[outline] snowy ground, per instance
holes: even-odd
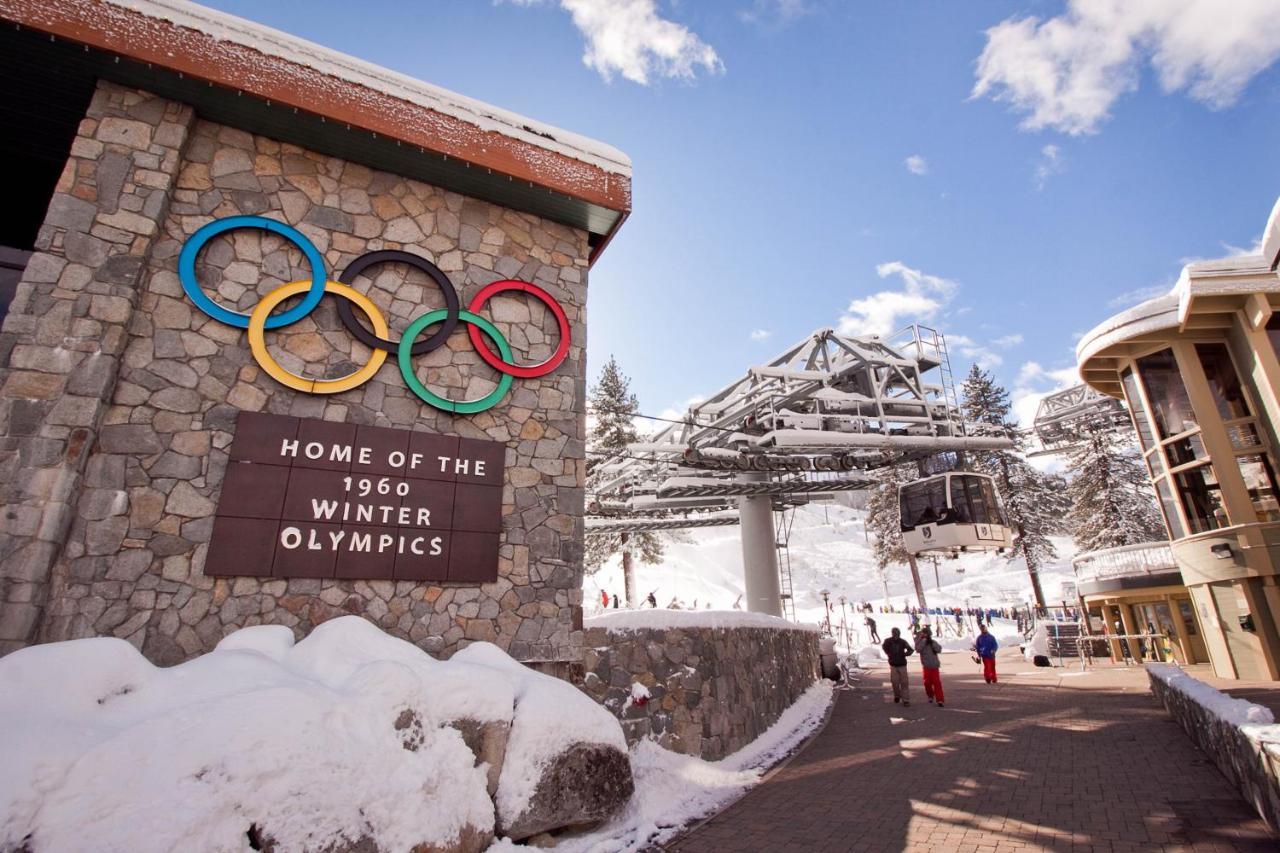
[[[817,623],[824,619],[821,589],[829,590],[834,622],[839,623],[839,597],[843,595],[850,602],[869,601],[877,605],[884,602],[884,590],[876,571],[872,549],[864,531],[864,511],[833,504],[796,508],[789,547],[798,621]],[[653,590],[660,608],[677,598],[683,607],[732,609],[743,591],[741,546],[738,527],[694,529],[681,534],[682,542],[668,542],[663,563],[656,565],[637,564],[637,592],[643,597]],[[921,560],[920,568],[929,606],[1001,607],[1027,603],[1032,595],[1024,562],[992,553],[975,553],[952,560],[939,560],[938,573],[942,588],[937,588],[932,560]],[[584,579],[584,601],[589,615],[599,611],[602,589],[612,594],[623,592],[620,562],[615,556],[601,571]],[[1043,590],[1051,602],[1059,598],[1062,581],[1074,580],[1070,564],[1075,549],[1068,538],[1053,538],[1059,557],[1041,572]],[[902,564],[888,569],[889,600],[897,607],[916,603],[909,568]]]

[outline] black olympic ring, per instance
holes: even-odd
[[[446,315],[439,330],[426,339],[413,345],[411,351],[413,356],[425,355],[444,345],[459,323],[460,301],[451,280],[436,265],[422,257],[399,250],[378,250],[363,254],[347,265],[339,277],[339,282],[352,286],[355,278],[368,267],[381,263],[398,262],[407,264],[424,272],[437,284],[445,298]],[[351,334],[370,348],[383,350],[393,354],[397,352],[399,344],[382,338],[367,329],[356,319],[350,300],[340,299],[337,305],[338,315],[342,323]]]

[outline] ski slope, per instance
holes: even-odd
[[[835,620],[839,618],[839,596],[851,602],[871,601],[875,606],[884,603],[884,589],[877,573],[872,548],[864,529],[865,512],[833,503],[795,508],[789,546],[797,619],[815,623],[823,620],[822,589],[829,590]],[[659,607],[667,607],[675,598],[683,608],[732,609],[743,591],[741,542],[737,526],[688,530],[678,534],[679,541],[666,540],[664,559],[658,566],[636,562],[637,594],[642,598],[653,590]],[[936,588],[932,559],[919,561],[928,606],[961,607],[1001,607],[1030,602],[1031,588],[1024,561],[990,553],[977,553],[937,561],[941,588]],[[584,605],[589,615],[600,611],[602,588],[611,595],[624,593],[619,556],[614,556],[595,574],[584,578]],[[1042,588],[1050,604],[1061,600],[1061,582],[1073,579],[1070,560],[1075,551],[1068,537],[1053,538],[1059,556],[1041,571]],[[908,566],[892,564],[887,571],[889,599],[899,609],[916,601]]]

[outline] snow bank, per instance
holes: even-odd
[[[834,694],[830,682],[819,682],[807,690],[767,731],[749,745],[719,761],[709,762],[693,756],[667,751],[649,739],[639,741],[630,753],[637,788],[628,809],[589,835],[559,842],[556,849],[565,853],[623,853],[654,848],[674,836],[687,824],[714,812],[738,798],[760,781],[767,769],[802,743],[822,723]]]
[[[1049,657],[1049,638],[1047,628],[1042,624],[1036,628],[1030,640],[1023,645],[1023,656],[1028,662],[1032,662],[1036,656]]]
[[[684,628],[708,628],[712,629],[755,628],[801,630],[817,633],[820,627],[812,624],[800,624],[766,614],[732,610],[671,610],[658,608],[635,610],[613,610],[584,620],[587,628],[604,628],[612,632],[640,630],[662,630]]]
[[[327,621],[296,646],[288,629],[260,625],[225,637],[214,651],[179,666],[157,669],[122,639],[90,639],[28,647],[0,660],[0,849],[16,849],[30,835],[35,851],[244,851],[251,825],[286,850],[320,850],[344,840],[370,839],[382,851],[447,845],[468,832],[486,834],[494,827],[495,807],[487,788],[487,773],[451,721],[512,721],[498,798],[518,812],[549,752],[569,742],[605,742],[626,751],[621,731],[614,718],[566,682],[528,670],[491,644],[476,644],[445,663],[353,616]]]
[[[1150,663],[1146,665],[1149,674],[1158,679],[1170,688],[1186,695],[1221,720],[1235,726],[1254,725],[1271,725],[1275,722],[1273,713],[1266,707],[1232,697],[1188,675],[1177,666],[1168,664]]]

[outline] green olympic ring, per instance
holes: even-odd
[[[513,376],[504,372],[495,389],[485,396],[475,400],[455,401],[433,393],[416,377],[412,361],[412,346],[418,335],[429,326],[443,321],[450,315],[447,309],[437,309],[414,320],[405,331],[398,345],[398,364],[406,384],[420,399],[437,408],[459,414],[473,414],[485,411],[496,405],[505,395],[513,383]],[[458,319],[478,328],[495,343],[503,359],[510,362],[512,358],[512,352],[508,343],[496,327],[484,318],[465,310],[459,310]]]

